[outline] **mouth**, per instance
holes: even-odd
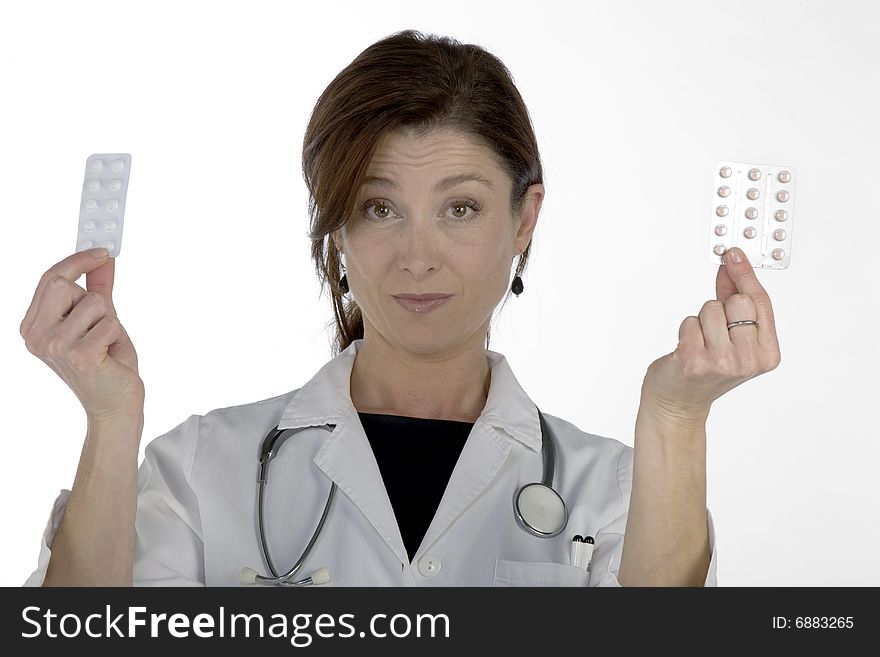
[[[409,294],[391,295],[396,298],[420,301],[424,301],[445,298],[451,296],[450,294],[440,293],[425,293],[421,294]]]
[[[395,300],[406,309],[412,312],[419,313],[427,312],[445,303],[453,295],[437,294],[426,294],[421,296],[409,295],[392,295]]]

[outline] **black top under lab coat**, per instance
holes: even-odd
[[[440,419],[428,419],[358,412],[359,417],[373,451],[401,532],[402,538],[411,562],[419,547],[438,507],[453,470],[474,423]]]

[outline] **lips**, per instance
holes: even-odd
[[[424,313],[444,304],[452,295],[433,295],[434,298],[428,298],[425,296],[413,298],[409,298],[410,295],[405,295],[398,296],[396,295],[392,297],[402,306],[409,311],[415,313]]]
[[[409,294],[391,295],[396,298],[417,301],[427,301],[445,298],[452,296],[448,294],[438,293],[426,293],[422,294]]]

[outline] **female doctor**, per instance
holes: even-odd
[[[315,107],[305,134],[302,165],[310,196],[312,254],[323,284],[329,284],[337,330],[335,356],[299,388],[272,398],[192,416],[147,446],[143,465],[136,467],[145,396],[134,347],[116,314],[112,299],[114,260],[79,251],[45,272],[20,328],[27,347],[66,381],[87,410],[88,431],[74,485],[58,495],[45,530],[37,567],[26,585],[238,585],[242,582],[294,586],[715,586],[715,533],[706,502],[706,422],[711,402],[740,383],[777,367],[780,358],[770,300],[747,260],[725,259],[716,276],[717,297],[681,323],[677,349],[650,364],[642,386],[633,447],[592,434],[537,408],[501,354],[488,349],[490,318],[501,300],[524,291],[522,277],[544,195],[538,147],[526,107],[502,61],[476,46],[407,30],[369,46],[329,84]],[[88,292],[74,283],[85,272]]]

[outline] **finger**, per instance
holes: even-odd
[[[729,272],[729,268],[724,264],[719,266],[716,276],[716,299],[724,303],[733,295],[738,293],[737,287]]]
[[[727,279],[733,282],[737,293],[747,294],[751,299],[756,309],[757,331],[757,340],[762,349],[769,354],[779,354],[778,339],[775,327],[775,320],[769,295],[760,283],[754,270],[746,255],[739,248],[731,248],[724,257],[725,264],[720,267],[726,270],[724,275],[719,271],[716,281],[716,293],[719,300],[726,294],[725,300],[730,297]],[[735,251],[741,255],[742,261],[738,263],[729,260],[729,255]],[[741,318],[737,317],[729,321],[734,321]]]
[[[730,338],[727,334],[726,323],[726,316],[724,306],[720,301],[714,300],[709,300],[704,303],[698,315],[706,349],[719,351],[730,347],[731,343]]]
[[[85,295],[72,309],[67,318],[63,320],[55,338],[59,344],[69,348],[85,336],[109,314],[102,298],[94,295]]]
[[[758,350],[757,339],[757,327],[753,325],[742,325],[726,328],[732,322],[746,320],[756,320],[757,316],[756,308],[750,296],[738,293],[730,297],[723,305],[724,310],[723,325],[724,330],[728,335],[729,342],[746,350],[751,354]]]
[[[53,330],[68,318],[87,294],[80,286],[60,276],[56,276],[48,281],[41,296],[29,331],[33,335],[41,336]]]
[[[108,355],[113,358],[118,350],[119,340],[119,336],[123,332],[121,323],[114,317],[110,315],[106,315],[92,327],[82,339],[83,348],[90,353],[99,353],[104,356]]]
[[[695,316],[688,316],[682,322],[679,329],[679,349],[690,351],[697,351],[705,349],[706,346],[699,317]]]
[[[94,292],[101,295],[108,303],[108,308],[115,316],[115,310],[112,303],[112,292],[115,274],[115,258],[109,258],[105,260],[103,265],[86,273],[86,289],[90,292]]]
[[[23,337],[29,330],[39,307],[40,299],[49,281],[59,275],[73,282],[79,279],[81,275],[97,268],[103,264],[107,259],[106,255],[96,259],[89,251],[80,251],[71,255],[54,265],[44,273],[36,289],[30,306],[20,326],[20,332]]]

